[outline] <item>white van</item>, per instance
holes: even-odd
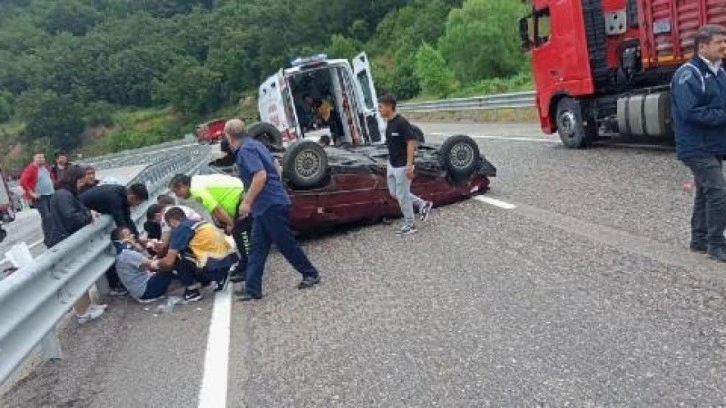
[[[330,59],[324,54],[293,60],[290,68],[283,68],[264,82],[259,89],[258,106],[261,121],[273,125],[280,133],[282,145],[286,146],[291,142],[302,138],[316,140],[327,134],[333,144],[342,145],[379,144],[385,142],[385,124],[377,110],[377,97],[372,77],[370,64],[366,53],[361,53],[350,62],[343,59]],[[328,120],[322,120],[316,113],[316,105],[325,104],[332,109]]]

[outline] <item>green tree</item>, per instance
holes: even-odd
[[[519,50],[516,21],[522,12],[521,2],[496,0],[466,0],[461,8],[454,9],[450,12],[446,25],[445,35],[440,39],[439,48],[443,56],[452,66],[457,77],[466,84],[493,77],[506,77],[514,75],[521,69],[523,56]]]
[[[327,51],[329,58],[341,58],[350,60],[356,56],[362,49],[362,45],[356,41],[339,34],[334,34],[331,38],[326,51]]]
[[[444,59],[439,52],[427,43],[424,43],[418,50],[415,56],[415,71],[420,81],[423,94],[441,98],[448,96],[455,88],[455,78],[453,72],[448,67]]]
[[[25,121],[26,125],[24,132],[26,137],[32,140],[47,138],[55,147],[67,150],[71,150],[79,146],[85,126],[83,118],[83,107],[69,95],[59,95],[52,91],[42,90],[30,90],[19,97],[17,103],[17,110],[20,118]]]
[[[14,97],[10,92],[0,89],[0,123],[6,122],[12,117],[13,113],[13,107]]]
[[[220,108],[226,99],[222,79],[223,75],[206,67],[201,65],[194,59],[188,57],[178,61],[169,71],[162,82],[157,82],[156,87],[157,99],[168,101],[179,112],[183,114],[202,115],[210,113]]]

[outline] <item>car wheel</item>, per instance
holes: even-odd
[[[441,165],[447,172],[451,178],[458,181],[469,177],[476,169],[479,162],[480,154],[479,148],[475,141],[470,137],[465,135],[455,135],[446,139],[440,149],[440,161]]]
[[[579,102],[573,98],[565,97],[558,102],[557,109],[557,127],[558,133],[563,144],[568,148],[577,149],[585,147],[594,141],[597,137],[597,128],[594,120],[588,120],[587,126],[583,122],[582,108]]]
[[[418,143],[425,143],[425,139],[423,131],[417,126],[415,125],[411,125],[413,131],[416,136]]]
[[[3,229],[0,226],[0,242],[4,241],[4,240],[7,236],[7,231]]]
[[[276,127],[271,124],[264,122],[260,122],[251,126],[248,131],[248,135],[254,139],[259,141],[267,145],[279,147],[282,146],[282,136],[280,132]]]
[[[308,188],[320,186],[325,182],[328,174],[328,157],[323,147],[319,144],[310,140],[301,140],[292,143],[286,150],[283,157],[283,169],[284,175],[294,187],[303,188]]]

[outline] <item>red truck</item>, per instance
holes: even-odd
[[[531,0],[531,14],[519,20],[519,32],[523,50],[531,52],[532,68],[536,91],[536,104],[542,129],[547,134],[558,133],[564,145],[570,148],[580,148],[597,139],[619,135],[656,143],[673,140],[670,110],[670,80],[676,69],[693,55],[693,36],[702,24],[726,24],[726,0]]]
[[[223,119],[216,119],[196,126],[195,131],[195,135],[197,140],[200,144],[207,143],[212,144],[220,141],[224,135],[224,127],[227,122]]]

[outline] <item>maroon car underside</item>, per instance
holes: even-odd
[[[312,230],[328,225],[346,224],[369,220],[373,221],[401,216],[399,204],[389,193],[386,181],[385,170],[380,174],[336,174],[332,176],[329,183],[323,188],[303,191],[288,189],[292,203],[290,215],[292,228],[300,232]],[[427,201],[431,201],[437,206],[454,203],[465,199],[479,192],[485,192],[489,185],[489,179],[485,176],[476,173],[467,181],[455,184],[450,183],[444,173],[438,176],[430,175],[417,175],[412,184],[412,193]]]

